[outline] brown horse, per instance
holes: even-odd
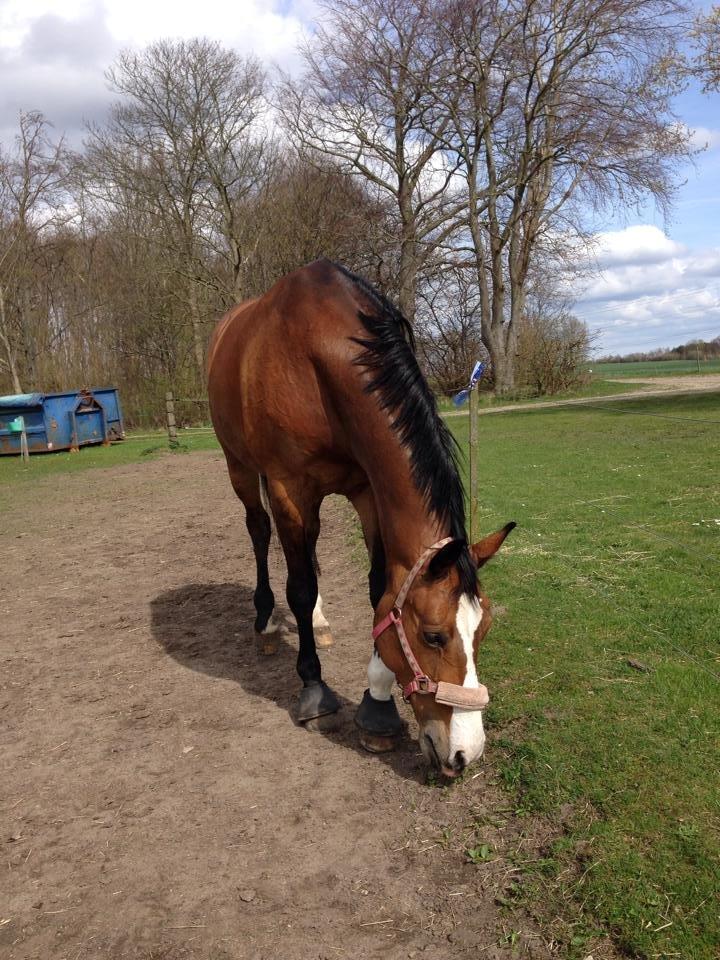
[[[390,302],[361,279],[328,260],[319,260],[281,279],[267,294],[234,307],[218,324],[209,349],[209,394],[213,423],[226,457],[232,486],[246,508],[246,521],[256,555],[255,628],[267,652],[273,651],[271,616],[274,604],[267,568],[271,510],[287,562],[287,602],[298,623],[299,645],[297,669],[303,683],[297,715],[301,723],[338,710],[338,700],[322,679],[315,638],[332,643],[321,608],[315,556],[321,502],[330,492],[346,495],[359,515],[370,559],[369,592],[375,615],[375,645],[368,669],[369,686],[356,717],[367,747],[380,749],[402,726],[390,691],[396,679],[414,710],[420,729],[420,745],[428,761],[452,777],[482,753],[484,742],[481,708],[488,700],[475,672],[478,645],[491,624],[489,603],[477,584],[477,569],[496,552],[514,523],[471,546],[466,543],[463,493],[450,436],[417,363],[409,324]]]

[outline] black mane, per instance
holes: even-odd
[[[336,263],[338,270],[357,287],[371,308],[369,312],[359,311],[359,317],[371,337],[352,339],[364,349],[355,362],[371,371],[373,375],[366,392],[378,394],[382,409],[391,413],[393,427],[403,445],[409,450],[412,476],[429,509],[443,522],[447,522],[451,537],[466,540],[464,495],[457,464],[459,449],[454,438],[438,413],[435,399],[420,369],[415,354],[415,344],[411,324],[390,301],[366,281]],[[476,573],[468,551],[464,549],[457,564],[463,593],[473,596],[477,593]]]

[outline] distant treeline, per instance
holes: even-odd
[[[597,362],[635,362],[685,360],[695,360],[698,356],[702,359],[711,359],[720,357],[720,335],[709,341],[701,340],[691,340],[684,344],[669,348],[659,348],[652,351],[631,353],[622,355],[618,354],[606,355],[599,358]]]

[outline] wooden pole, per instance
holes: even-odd
[[[177,431],[175,418],[173,393],[167,390],[166,397],[166,412],[168,432],[169,449],[174,449],[178,447]]]
[[[26,431],[24,417],[21,417],[22,424],[21,437],[21,452],[22,460],[26,465],[29,461],[29,451]]]
[[[477,520],[479,473],[479,393],[476,386],[470,389],[469,400],[469,414],[470,418],[469,431],[470,490],[470,526],[469,531],[471,544],[477,534]]]

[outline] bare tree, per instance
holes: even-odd
[[[0,365],[8,372],[15,391],[20,393],[22,380],[31,385],[37,385],[37,361],[40,343],[38,332],[45,323],[45,302],[47,287],[44,283],[45,271],[43,248],[59,225],[69,217],[64,203],[67,172],[65,147],[62,139],[53,141],[49,124],[39,112],[20,113],[14,150],[8,155],[0,154],[0,224],[2,228],[0,239],[0,343],[3,349]]]
[[[268,161],[267,138],[253,128],[263,105],[264,72],[254,58],[246,59],[214,42],[195,39],[188,41],[161,41],[138,53],[126,50],[107,74],[111,88],[122,97],[112,106],[107,126],[93,127],[87,147],[88,165],[106,202],[113,205],[126,196],[161,218],[165,229],[164,245],[173,251],[178,282],[184,286],[193,333],[195,356],[199,374],[204,372],[205,327],[202,304],[204,288],[213,286],[226,304],[241,297],[240,280],[244,254],[237,217],[238,209],[263,176],[263,167]],[[220,272],[210,269],[214,257],[225,266]]]
[[[720,6],[713,6],[707,14],[698,14],[692,32],[692,38],[696,53],[689,66],[689,72],[701,81],[705,92],[720,91]]]
[[[455,170],[441,150],[445,118],[435,130],[426,123],[430,91],[435,84],[438,56],[432,25],[434,13],[432,0],[319,0],[326,17],[302,52],[306,70],[296,82],[286,77],[279,84],[274,100],[289,132],[306,156],[322,155],[333,158],[343,170],[361,177],[381,198],[390,199],[395,213],[393,236],[387,239],[397,248],[397,290],[400,309],[411,319],[415,316],[418,277],[434,246],[450,233],[460,205],[448,189]]]
[[[528,279],[525,312],[519,323],[516,369],[516,386],[528,387],[537,395],[553,394],[578,387],[588,380],[587,366],[592,350],[600,334],[591,331],[585,323],[572,314],[572,301],[561,276],[561,271],[551,263],[546,263],[549,271],[536,264]]]
[[[615,203],[625,207],[649,195],[665,210],[673,194],[675,165],[688,154],[687,136],[670,109],[676,83],[669,67],[675,59],[684,8],[673,0],[593,0],[580,4],[572,0],[493,0],[480,6],[468,0],[453,0],[438,10],[437,23],[447,48],[444,77],[436,88],[437,109],[452,118],[445,147],[458,153],[467,193],[466,243],[455,243],[456,256],[470,250],[480,292],[483,339],[491,354],[498,393],[512,389],[519,323],[525,312],[525,294],[528,275],[538,250],[582,233],[583,211]],[[445,91],[458,84],[462,95],[457,100]]]
[[[480,314],[480,301],[472,270],[449,267],[437,272],[420,286],[418,312],[416,320],[416,338],[421,365],[434,388],[446,394],[455,392],[465,386],[476,361],[488,355],[481,338],[479,318]]]

